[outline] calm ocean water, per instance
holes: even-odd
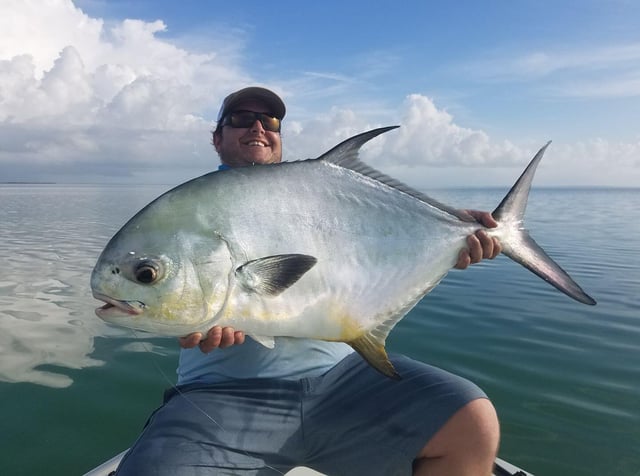
[[[533,189],[527,213],[527,226],[535,238],[599,303],[594,307],[577,304],[505,257],[452,273],[394,329],[387,344],[391,351],[398,351],[466,376],[481,385],[493,400],[501,417],[503,436],[500,456],[540,476],[597,475],[640,476],[640,190],[587,190]],[[178,346],[173,339],[134,337],[129,331],[110,328],[96,318],[88,281],[95,260],[108,239],[133,213],[168,187],[154,186],[0,185],[0,447],[0,473],[8,475],[79,475],[131,445],[151,411],[160,403],[162,391],[173,382]],[[492,210],[506,190],[496,190],[436,191],[432,195],[455,206]]]

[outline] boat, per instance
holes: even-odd
[[[114,476],[117,468],[121,460],[128,450],[125,450],[97,467],[84,474],[84,476]],[[495,463],[493,475],[496,476],[533,476],[533,474],[525,471],[518,467],[499,458],[497,458]],[[322,474],[304,467],[297,467],[285,474],[288,476],[320,476]]]

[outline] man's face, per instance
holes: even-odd
[[[232,167],[238,167],[259,164],[268,164],[280,162],[282,158],[281,133],[266,131],[260,122],[256,120],[249,128],[234,128],[228,125],[224,126],[221,134],[213,134],[214,145],[223,163]],[[250,100],[240,103],[234,110],[242,110],[265,113],[270,113],[268,108],[263,102]]]

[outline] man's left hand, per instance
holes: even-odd
[[[467,242],[468,248],[461,250],[454,268],[459,269],[465,269],[471,264],[479,263],[482,259],[493,259],[500,254],[502,248],[498,238],[489,236],[485,231],[481,229],[467,238]],[[474,210],[464,210],[470,215],[487,228],[496,228],[498,224],[489,212]]]

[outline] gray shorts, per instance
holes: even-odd
[[[164,404],[150,418],[143,432],[121,463],[116,475],[164,475],[169,476],[238,475],[271,476],[285,473],[296,466],[306,466],[331,476],[411,475],[413,461],[423,447],[456,411],[474,399],[487,397],[480,389],[469,381],[437,368],[397,355],[390,357],[403,379],[399,382],[380,375],[354,353],[339,363],[323,376],[298,380],[267,379],[243,380],[207,385],[191,385],[167,391]]]

